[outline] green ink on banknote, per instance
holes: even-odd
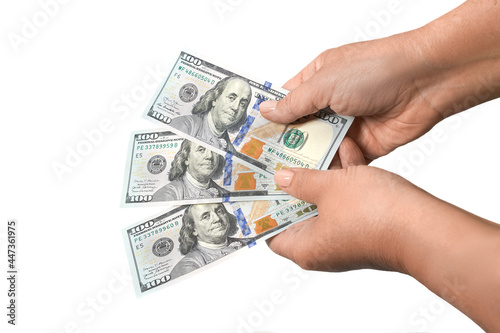
[[[298,129],[291,129],[285,134],[284,139],[284,143],[286,147],[293,149],[300,147],[304,142],[304,133]]]

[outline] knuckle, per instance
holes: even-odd
[[[297,100],[296,96],[297,94],[293,92],[290,92],[285,98],[280,101],[281,105],[280,112],[288,119],[294,120],[298,118],[298,110],[296,106],[297,104]]]
[[[309,242],[303,242],[297,244],[293,249],[292,256],[292,260],[300,267],[305,270],[320,270],[320,261],[317,255],[315,247]]]
[[[326,60],[330,54],[331,52],[331,50],[326,50],[322,52],[313,60],[313,62],[312,63],[314,67],[315,72],[316,72],[325,64]]]
[[[318,266],[314,258],[312,258],[308,256],[303,256],[304,255],[301,256],[295,260],[296,264],[301,268],[305,270],[309,270],[309,271],[313,270],[317,270]]]
[[[276,238],[276,236],[265,241],[270,249],[275,253],[282,256],[282,252],[280,247],[279,244],[279,239]]]
[[[327,178],[325,178],[327,172],[318,170],[306,169],[301,170],[297,171],[292,183],[293,189],[296,197],[303,199],[308,199],[305,201],[313,203],[317,203],[318,198],[323,194],[323,187]]]

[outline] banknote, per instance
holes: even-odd
[[[175,205],[237,201],[270,200],[283,200],[292,198],[275,184],[273,178],[259,173],[235,161],[229,156],[224,157],[203,146],[197,144],[172,132],[160,129],[134,132],[131,136],[121,204],[126,207],[149,205],[164,205],[168,203]]]
[[[122,232],[135,289],[138,296],[155,291],[209,267],[213,267],[214,263],[240,250],[252,247],[259,242],[272,236],[293,224],[317,214],[317,207],[294,198],[286,202],[274,201],[264,201],[186,205],[172,207],[165,212],[142,221],[126,228]]]
[[[354,117],[340,116],[329,110],[322,110],[313,115],[303,117],[291,124],[278,124],[267,121],[260,113],[259,106],[263,100],[280,100],[288,93],[285,89],[273,88],[270,82],[256,79],[222,67],[207,59],[187,52],[181,52],[170,73],[152,100],[144,115],[147,119],[164,124],[167,129],[225,156],[233,156],[236,161],[256,171],[270,175],[283,168],[294,167],[321,169],[327,169]]]

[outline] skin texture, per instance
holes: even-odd
[[[431,195],[395,174],[364,164],[364,156],[352,139],[346,138],[339,147],[338,156],[330,171],[303,169],[289,169],[275,173],[275,181],[287,193],[318,206],[318,216],[296,224],[269,240],[268,245],[276,253],[292,260],[304,269],[335,272],[366,268],[395,271],[411,275],[435,293],[456,307],[487,331],[500,332],[500,255],[500,226],[464,211]]]
[[[275,174],[275,181],[287,193],[318,206],[318,216],[294,225],[268,241],[270,249],[307,269],[336,272],[364,268],[389,270],[409,274],[468,316],[488,332],[500,332],[500,226],[438,199],[395,174],[366,165],[366,162],[388,153],[396,148],[421,136],[441,120],[451,115],[500,96],[500,2],[470,0],[422,28],[382,39],[348,45],[325,51],[284,85],[290,92],[282,101],[260,103],[261,113],[271,121],[287,123],[328,106],[339,114],[357,116],[329,171],[298,169],[281,170]]]
[[[346,45],[325,51],[282,87],[292,91],[280,102],[264,102],[259,105],[262,115],[273,122],[288,123],[302,116],[313,113],[328,106],[339,114],[357,116],[349,134],[356,142],[368,161],[384,155],[398,147],[421,136],[442,119],[476,105],[500,96],[500,14],[500,5],[493,1],[473,1],[469,0],[453,11],[419,29],[377,40]]]

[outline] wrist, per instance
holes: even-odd
[[[426,217],[430,209],[437,199],[421,189],[403,179],[401,179],[405,182],[404,187],[398,187],[394,192],[395,198],[388,200],[392,204],[388,208],[390,212],[388,219],[391,221],[389,229],[383,231],[384,241],[379,243],[384,247],[380,249],[380,253],[383,253],[392,270],[413,276],[415,276],[415,272],[419,272],[423,270],[421,266],[422,262],[426,254],[422,254],[419,250],[420,242],[420,238],[426,238],[426,235],[431,229],[422,228],[422,222]]]
[[[429,210],[429,206],[437,199],[400,176],[390,173],[382,173],[377,175],[381,184],[374,183],[381,188],[385,188],[385,192],[377,193],[377,197],[384,197],[383,201],[379,201],[380,204],[370,210],[370,214],[373,220],[369,221],[376,227],[376,232],[370,236],[372,247],[368,247],[368,261],[372,263],[375,269],[391,270],[411,275],[417,270],[421,270],[421,256],[418,250],[420,234],[429,231],[420,225]]]
[[[500,51],[498,47],[500,43],[500,4],[495,0],[468,0],[453,10],[422,27],[414,30],[419,47],[426,60],[427,64],[435,68],[459,67],[470,63],[500,57]]]
[[[500,226],[496,224],[478,217],[452,205],[435,198],[430,198],[417,221],[412,223],[407,234],[404,262],[408,273],[432,291],[464,313],[487,331],[500,328],[497,318],[500,308],[499,298],[500,294],[500,261]]]

